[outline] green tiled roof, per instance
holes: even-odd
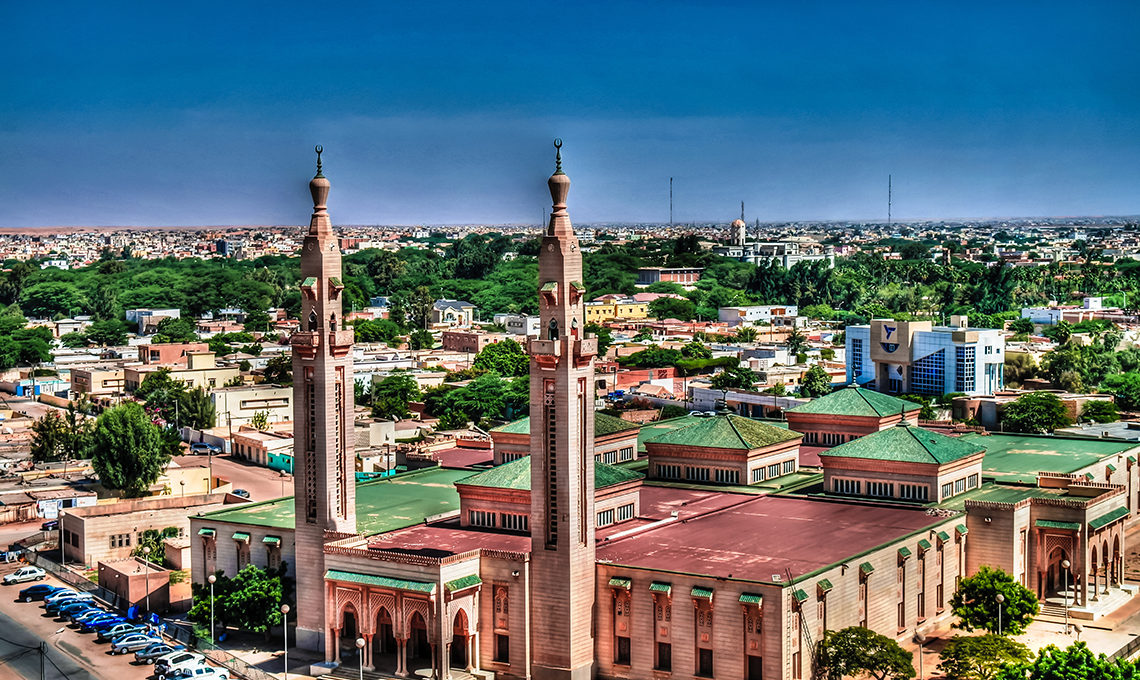
[[[628,578],[616,577],[609,578],[609,586],[623,589],[630,590],[632,585],[632,580]]]
[[[281,542],[281,538],[274,536],[265,536],[262,540],[263,544],[275,545],[279,545]]]
[[[820,457],[837,457],[922,463],[946,464],[985,451],[985,447],[960,437],[951,437],[911,425],[899,425],[855,439],[835,447],[820,452]]]
[[[907,547],[903,546],[898,549],[898,553],[899,557],[905,559],[911,557],[912,553]]]
[[[327,580],[333,580],[405,590],[427,593],[435,592],[435,583],[392,578],[388,577],[336,570],[327,570],[324,577]]]
[[[963,524],[956,525],[956,533],[963,535],[968,535],[968,530],[967,526]]]
[[[950,541],[950,537],[948,533],[944,531],[939,531],[937,534],[937,538],[944,543],[948,542]]]
[[[594,427],[595,437],[608,435],[624,431],[638,430],[640,426],[620,418],[601,413],[595,413],[595,423]],[[530,434],[530,417],[528,416],[494,428],[492,428],[491,432],[498,432],[516,434]]]
[[[796,589],[793,594],[794,599],[799,603],[802,603],[808,599],[809,597],[805,591],[801,589]]]
[[[789,409],[788,412],[799,413],[856,416],[884,417],[922,409],[921,405],[871,390],[857,387],[847,387]]]
[[[761,594],[743,593],[739,597],[739,602],[745,604],[753,604],[759,606],[762,604],[763,598]]]
[[[1128,462],[1135,464],[1137,461],[1136,457],[1130,455],[1126,458]]]
[[[1043,528],[1063,529],[1068,530],[1079,531],[1081,528],[1081,523],[1046,520],[1039,520],[1041,519],[1035,521],[1035,526]]]
[[[556,289],[557,282],[549,281],[551,282],[546,282],[541,286],[540,291],[551,291]]]
[[[233,540],[237,541],[248,542],[250,539],[250,534],[246,532],[234,532],[232,536]]]
[[[1128,507],[1121,507],[1101,515],[1089,521],[1089,527],[1095,530],[1107,525],[1117,520],[1128,516],[1129,512]]]
[[[987,434],[967,433],[959,438],[986,448],[986,454],[983,463],[983,476],[1005,483],[1035,484],[1038,472],[1046,471],[1067,474],[1073,474],[1108,457],[1123,453],[1137,447],[1137,442],[1058,436],[1044,436],[1020,434],[996,433]]]
[[[875,570],[874,566],[868,562],[864,562],[859,565],[860,572],[865,575],[871,575]]]
[[[918,542],[918,546],[923,550],[929,550],[932,548],[932,544],[928,540],[924,539],[920,539]]]
[[[445,583],[445,587],[448,592],[455,592],[481,584],[483,580],[476,574],[472,574]]]
[[[711,600],[714,590],[697,586],[694,586],[691,591],[691,596],[694,598],[709,599]]]
[[[201,536],[214,537],[216,533],[215,529],[209,528],[200,528],[197,535]]]
[[[833,589],[833,585],[829,579],[822,579],[816,584],[818,590],[822,593],[826,593]]]
[[[531,456],[521,458],[455,481],[457,484],[504,489],[531,490]],[[595,462],[595,490],[642,478],[643,474],[621,467]]]
[[[658,592],[663,593],[667,595],[671,595],[671,584],[667,583],[659,582],[651,582],[649,588],[650,592]]]
[[[1109,463],[1106,467],[1109,472],[1115,472],[1117,469],[1114,465],[1110,464]]]
[[[301,287],[310,287],[315,286],[316,282],[316,277],[306,277],[301,284]]]
[[[783,428],[734,414],[702,418],[695,418],[691,424],[677,429],[667,431],[646,441],[649,444],[664,444],[708,448],[750,450],[799,439],[802,435]]]

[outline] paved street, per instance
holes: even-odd
[[[258,501],[282,497],[293,493],[292,488],[293,481],[291,476],[282,477],[278,471],[255,465],[227,455],[212,456],[212,461],[214,475],[230,481],[235,489],[244,489],[250,492],[251,500]],[[185,467],[206,466],[210,465],[209,456],[201,455],[187,455],[173,458],[179,465]]]

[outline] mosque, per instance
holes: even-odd
[[[725,411],[647,424],[635,433],[594,413],[595,339],[585,334],[582,258],[566,205],[570,187],[557,144],[556,171],[547,181],[554,207],[541,239],[538,291],[542,335],[529,341],[531,401],[528,418],[492,432],[499,464],[482,470],[431,468],[355,485],[351,436],[353,331],[343,323],[341,258],[326,205],[330,187],[320,168],[309,185],[315,207],[301,255],[302,324],[292,338],[296,428],[294,496],[192,516],[192,579],[285,562],[295,581],[296,647],[323,651],[325,661],[314,673],[360,664],[375,677],[483,678],[554,680],[601,678],[801,678],[812,675],[813,648],[825,630],[862,625],[902,641],[945,620],[957,581],[983,564],[1000,566],[1055,607],[1062,599],[1073,615],[1093,619],[1130,598],[1135,589],[1123,583],[1124,526],[1135,514],[1139,489],[1135,442],[1004,435],[951,436],[919,427],[915,404],[851,386],[790,410],[785,423],[756,420]],[[636,460],[608,455],[635,447]]]

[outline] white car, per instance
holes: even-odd
[[[7,585],[24,582],[41,580],[46,577],[46,572],[42,569],[32,566],[26,566],[18,569],[14,572],[5,576],[3,579],[4,584]]]
[[[46,597],[44,599],[45,606],[61,599],[77,597],[79,594],[74,589],[66,588],[65,589],[57,591]]]
[[[174,673],[183,669],[189,669],[205,664],[205,659],[203,655],[183,651],[179,651],[163,656],[156,660],[155,665],[155,674],[158,680],[167,680],[176,677]]]
[[[175,670],[167,674],[167,678],[174,678],[178,680],[188,679],[189,680],[229,680],[229,673],[227,670],[205,665],[202,665],[194,667]]]

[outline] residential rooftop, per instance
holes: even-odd
[[[688,416],[679,420],[687,420],[676,427],[665,430],[646,440],[647,443],[736,450],[752,450],[790,441],[802,439],[802,435],[784,427],[734,414],[721,414],[714,416]]]
[[[1043,435],[1017,434],[988,434],[968,433],[958,438],[963,441],[985,446],[986,452],[983,462],[983,476],[1003,483],[1036,485],[1038,472],[1074,473],[1107,457],[1117,455],[1140,447],[1136,442]]]
[[[921,405],[882,393],[854,386],[836,390],[826,395],[788,409],[788,413],[817,414],[851,416],[863,416],[880,418],[920,410]]]

